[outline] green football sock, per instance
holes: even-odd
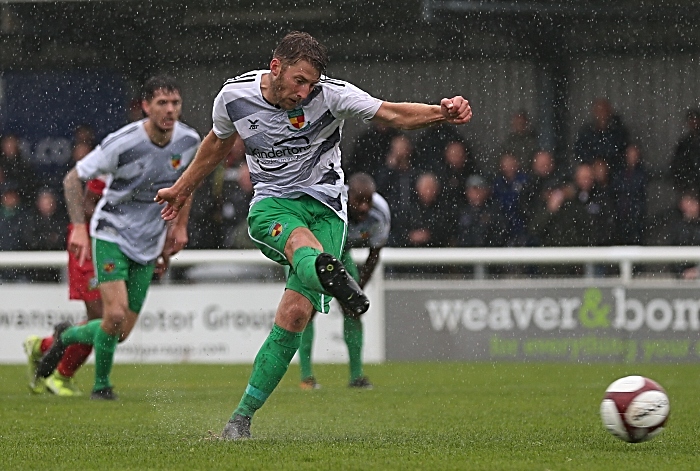
[[[301,374],[301,381],[314,375],[313,374],[311,360],[312,349],[314,336],[314,324],[311,320],[307,325],[301,337],[301,343],[299,347],[299,359]]]
[[[363,376],[362,356],[363,336],[363,326],[361,320],[358,318],[352,318],[348,316],[344,316],[344,339],[348,349],[350,372],[350,379],[351,381],[360,377]]]
[[[291,361],[301,342],[302,333],[291,332],[284,329],[275,324],[271,332],[256,356],[248,385],[239,404],[232,417],[238,414],[251,417],[265,402],[286,372]]]
[[[100,326],[101,326],[102,319],[94,319],[82,325],[72,326],[66,329],[61,336],[61,340],[68,345],[78,343],[93,345],[96,334],[98,330],[101,330]]]
[[[107,333],[100,327],[96,333],[94,338],[95,364],[95,380],[94,391],[99,390],[107,387],[111,387],[110,378],[109,379],[114,359],[114,353],[119,339],[119,335],[111,335]]]
[[[301,247],[294,252],[292,259],[292,265],[297,275],[306,287],[320,293],[326,292],[325,291],[317,275],[315,264],[317,258],[321,251],[311,247]]]

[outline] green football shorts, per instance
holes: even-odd
[[[340,258],[345,243],[347,227],[345,223],[334,211],[310,196],[304,195],[298,198],[266,198],[255,203],[251,208],[248,216],[249,234],[254,243],[266,257],[282,265],[291,265],[284,254],[284,248],[291,232],[298,227],[308,228],[321,244],[325,252]],[[329,312],[329,305],[332,298],[328,293],[320,293],[304,286],[294,270],[290,267],[286,288],[300,293],[310,301],[316,311],[324,313]]]
[[[138,314],[142,308],[152,279],[155,266],[154,262],[144,265],[138,263],[127,257],[115,243],[92,238],[92,245],[93,261],[98,283],[123,280],[126,284],[128,299],[128,306],[131,311]]]

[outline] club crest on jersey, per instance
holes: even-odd
[[[269,227],[268,232],[271,237],[276,240],[281,236],[284,231],[286,227],[287,226],[275,221]]]
[[[302,129],[305,124],[305,118],[303,108],[299,108],[287,112],[288,118],[293,127],[297,129]]]
[[[171,157],[171,163],[172,167],[176,170],[180,167],[182,158],[181,154],[172,154]]]

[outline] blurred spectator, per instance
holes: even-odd
[[[542,246],[568,246],[587,245],[590,238],[586,235],[590,232],[590,224],[581,225],[582,222],[588,222],[589,218],[585,208],[570,198],[572,192],[564,185],[560,186],[544,186],[541,198],[536,205],[528,227],[529,231],[535,235]],[[577,231],[576,224],[580,225]]]
[[[188,222],[189,239],[187,247],[193,249],[214,249],[223,248],[223,238],[221,226],[222,222],[221,217],[221,206],[219,198],[220,194],[220,184],[216,181],[220,174],[218,168],[204,180],[194,193]]]
[[[679,195],[689,190],[697,192],[700,191],[700,110],[691,109],[687,112],[686,119],[687,131],[677,143],[670,165],[670,170],[671,176],[675,189]]]
[[[28,250],[46,250],[63,251],[66,246],[66,235],[65,228],[68,223],[67,215],[59,210],[57,199],[56,195],[49,189],[42,189],[37,196],[34,208],[29,211],[27,225],[23,233],[26,241],[24,246]],[[40,282],[58,282],[60,278],[60,270],[55,268],[45,268],[32,271],[31,279]]]
[[[464,137],[457,131],[456,127],[445,123],[441,123],[427,128],[420,137],[416,146],[416,156],[414,165],[418,170],[438,173],[443,160],[444,151],[448,144],[454,142],[463,142],[467,155],[472,156],[473,152]]]
[[[550,151],[540,150],[533,155],[530,168],[527,174],[527,180],[524,186],[520,200],[521,211],[524,216],[527,224],[536,207],[540,202],[542,192],[546,186],[550,187],[555,184],[559,183],[559,179],[553,154]]]
[[[3,184],[0,190],[0,251],[22,250],[26,250],[26,237],[23,236],[27,227],[26,211],[22,204],[22,199],[20,194],[18,185],[14,182],[10,181]]]
[[[31,250],[64,250],[66,245],[66,240],[65,227],[68,223],[67,215],[61,212],[59,207],[57,198],[54,192],[49,189],[42,189],[38,194],[36,198],[35,205],[28,213],[28,219],[27,226],[24,232],[26,243],[26,249]]]
[[[22,153],[21,151],[19,138],[12,134],[6,134],[0,140],[0,167],[4,176],[4,181],[16,183],[17,192],[24,202],[30,201],[34,199],[37,188],[37,176],[34,169]]]
[[[611,192],[611,175],[609,166],[605,160],[598,158],[593,160],[591,165],[593,176],[595,192]]]
[[[507,153],[502,155],[499,160],[499,171],[494,180],[493,185],[493,199],[508,220],[508,228],[506,236],[508,246],[520,246],[525,245],[525,216],[521,204],[521,199],[527,180],[527,175],[520,169],[517,158],[511,154]]]
[[[237,196],[238,181],[240,176],[252,188],[245,158],[245,147],[243,139],[236,139],[231,150],[224,160],[196,191],[190,215],[189,229],[191,234],[189,247],[200,249],[234,248],[252,248],[251,244],[244,240],[244,247],[239,244],[229,245],[226,240],[227,233],[236,225],[247,217],[250,198],[243,198],[242,203]],[[249,239],[247,235],[247,224],[243,239]]]
[[[507,222],[505,217],[491,199],[491,184],[479,175],[473,175],[466,181],[463,203],[459,207],[456,218],[457,224],[455,238],[455,245],[461,247],[497,247],[504,246],[506,242]]]
[[[468,178],[473,175],[480,173],[474,160],[473,156],[470,155],[464,143],[460,141],[453,141],[448,143],[444,149],[443,155],[443,159],[438,165],[437,175],[442,185],[442,199],[452,204],[456,204],[463,199],[464,189]]]
[[[142,101],[140,97],[133,97],[129,102],[127,109],[127,118],[128,122],[133,122],[138,121],[146,117],[142,108]]]
[[[90,153],[93,147],[86,143],[78,143],[74,145],[71,154],[72,162],[76,162],[80,160]]]
[[[432,173],[421,173],[416,182],[416,205],[414,215],[408,235],[408,246],[413,247],[445,247],[449,245],[450,237],[454,232],[454,223],[455,219],[448,206],[452,208],[452,204],[446,205],[441,196],[441,187],[438,178]]]
[[[594,170],[594,165],[580,164],[574,170],[572,190],[574,199],[582,204],[589,216],[589,220],[593,226],[589,240],[581,245],[600,246],[608,246],[614,244],[616,229],[615,213],[612,199],[608,189],[601,186],[596,186]]]
[[[392,139],[400,133],[395,129],[376,122],[371,122],[368,130],[367,130],[358,137],[351,156],[345,164],[346,176],[346,181],[352,174],[360,172],[365,172],[376,178],[380,170],[384,165],[385,160],[390,148]]]
[[[0,251],[13,251],[26,249],[26,239],[23,235],[25,232],[27,224],[27,217],[21,201],[21,197],[19,193],[17,184],[13,182],[5,182],[0,188]],[[13,281],[26,278],[23,270],[19,270],[15,268],[2,268],[0,271],[0,279]]]
[[[616,203],[614,196],[610,170],[607,162],[602,159],[595,159],[592,164],[593,180],[594,183],[591,200],[596,204],[601,205],[601,213],[604,213],[613,231],[608,235],[599,235],[596,240],[597,245],[616,245],[618,239],[617,234],[619,230],[616,217]]]
[[[248,234],[247,218],[250,204],[253,194],[253,186],[247,164],[243,163],[234,172],[230,168],[224,179],[221,196],[222,204],[221,212],[224,241],[224,247],[232,249],[249,249],[256,248]]]
[[[411,224],[415,199],[415,189],[418,173],[412,164],[413,152],[413,146],[409,138],[403,134],[399,134],[392,139],[389,152],[386,158],[385,166],[379,173],[377,179],[377,192],[384,196],[390,207],[392,218],[392,226],[388,245],[395,247],[408,247],[408,234]]]
[[[612,197],[616,204],[617,238],[616,243],[622,245],[641,245],[644,241],[645,224],[647,217],[647,193],[648,175],[642,161],[639,145],[629,144],[625,152],[625,166],[622,171],[612,177]]]
[[[690,191],[685,191],[678,200],[678,208],[681,214],[671,226],[670,243],[675,246],[700,246],[700,200],[696,192]],[[675,264],[672,270],[684,279],[696,279],[700,273],[697,264],[684,263],[686,264]]]
[[[606,98],[599,98],[594,101],[591,109],[592,121],[585,125],[579,132],[574,148],[575,156],[578,162],[589,164],[596,158],[600,158],[607,162],[612,173],[616,173],[622,169],[624,161],[624,150],[627,144],[628,133],[619,116],[615,114],[611,104]]]
[[[576,168],[574,176],[575,185],[579,191],[578,198],[586,203],[586,208],[591,216],[594,226],[590,243],[594,246],[611,246],[618,243],[618,222],[616,218],[616,206],[610,181],[608,164],[604,159],[596,158],[590,166],[580,165]],[[612,265],[593,264],[593,272],[594,276],[605,276],[613,273],[617,269]],[[589,171],[592,179],[588,177]],[[585,176],[581,177],[582,172]]]
[[[582,201],[576,198],[568,185],[561,186],[544,186],[541,200],[536,206],[528,227],[533,239],[537,240],[543,247],[588,246],[594,229],[591,217]],[[538,267],[539,274],[560,275],[580,275],[583,271],[581,266],[554,265]]]
[[[74,147],[80,145],[84,145],[88,146],[90,150],[95,147],[95,134],[93,128],[86,124],[80,124],[74,131],[74,136],[73,143]]]
[[[501,154],[507,153],[515,156],[518,160],[521,167],[524,167],[530,163],[534,155],[539,148],[537,132],[531,127],[526,110],[520,110],[513,115],[511,122],[511,131],[501,145]]]

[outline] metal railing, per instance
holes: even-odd
[[[634,246],[612,246],[608,247],[485,248],[439,248],[409,249],[387,248],[382,250],[379,270],[383,273],[383,266],[390,265],[473,265],[478,267],[490,264],[540,264],[544,265],[573,264],[591,265],[596,264],[615,264],[619,266],[620,280],[624,283],[631,282],[634,264],[695,263],[700,264],[700,247]],[[185,250],[172,259],[172,266],[187,266],[203,264],[216,265],[228,264],[235,265],[275,265],[256,250]],[[0,252],[0,267],[31,268],[61,268],[67,265],[67,253],[62,251],[40,252],[16,251],[18,252]],[[353,257],[359,261],[364,261],[367,253],[366,249],[353,251]]]

